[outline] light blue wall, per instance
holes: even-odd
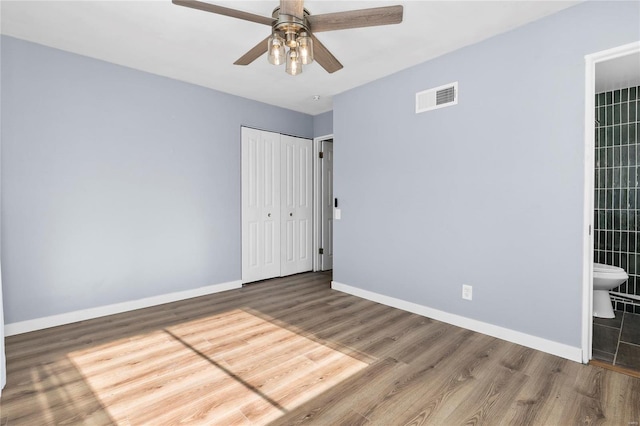
[[[241,279],[240,125],[313,138],[313,117],[8,37],[2,37],[2,268],[6,323],[10,323]]]
[[[328,111],[328,112],[317,115],[313,117],[313,133],[314,137],[319,137],[329,135],[333,133],[333,111]]]
[[[583,214],[585,55],[640,39],[640,2],[590,2],[334,97],[335,175],[334,195],[340,199],[343,220],[335,221],[334,250],[334,281],[577,347],[581,346],[582,230]],[[455,81],[459,82],[459,105],[415,115],[415,92]],[[461,300],[461,284],[473,285],[473,302]]]

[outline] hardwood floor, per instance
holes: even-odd
[[[329,274],[310,273],[273,280],[222,293],[6,338],[8,382],[0,401],[0,425],[81,424],[160,425],[179,424],[305,424],[446,425],[469,424],[510,425],[554,425],[587,424],[637,425],[640,420],[640,379],[592,366],[587,366],[331,290]]]

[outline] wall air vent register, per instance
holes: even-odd
[[[416,93],[416,113],[420,113],[436,109],[458,104],[458,81]]]

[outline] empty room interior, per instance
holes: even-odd
[[[380,425],[554,425],[587,424],[636,425],[640,424],[640,1],[323,1],[317,0],[211,1],[10,1],[0,0],[0,425],[170,425],[363,424]]]

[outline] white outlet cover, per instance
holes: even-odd
[[[472,300],[472,286],[468,285],[463,285],[462,292],[462,298],[466,300]]]

